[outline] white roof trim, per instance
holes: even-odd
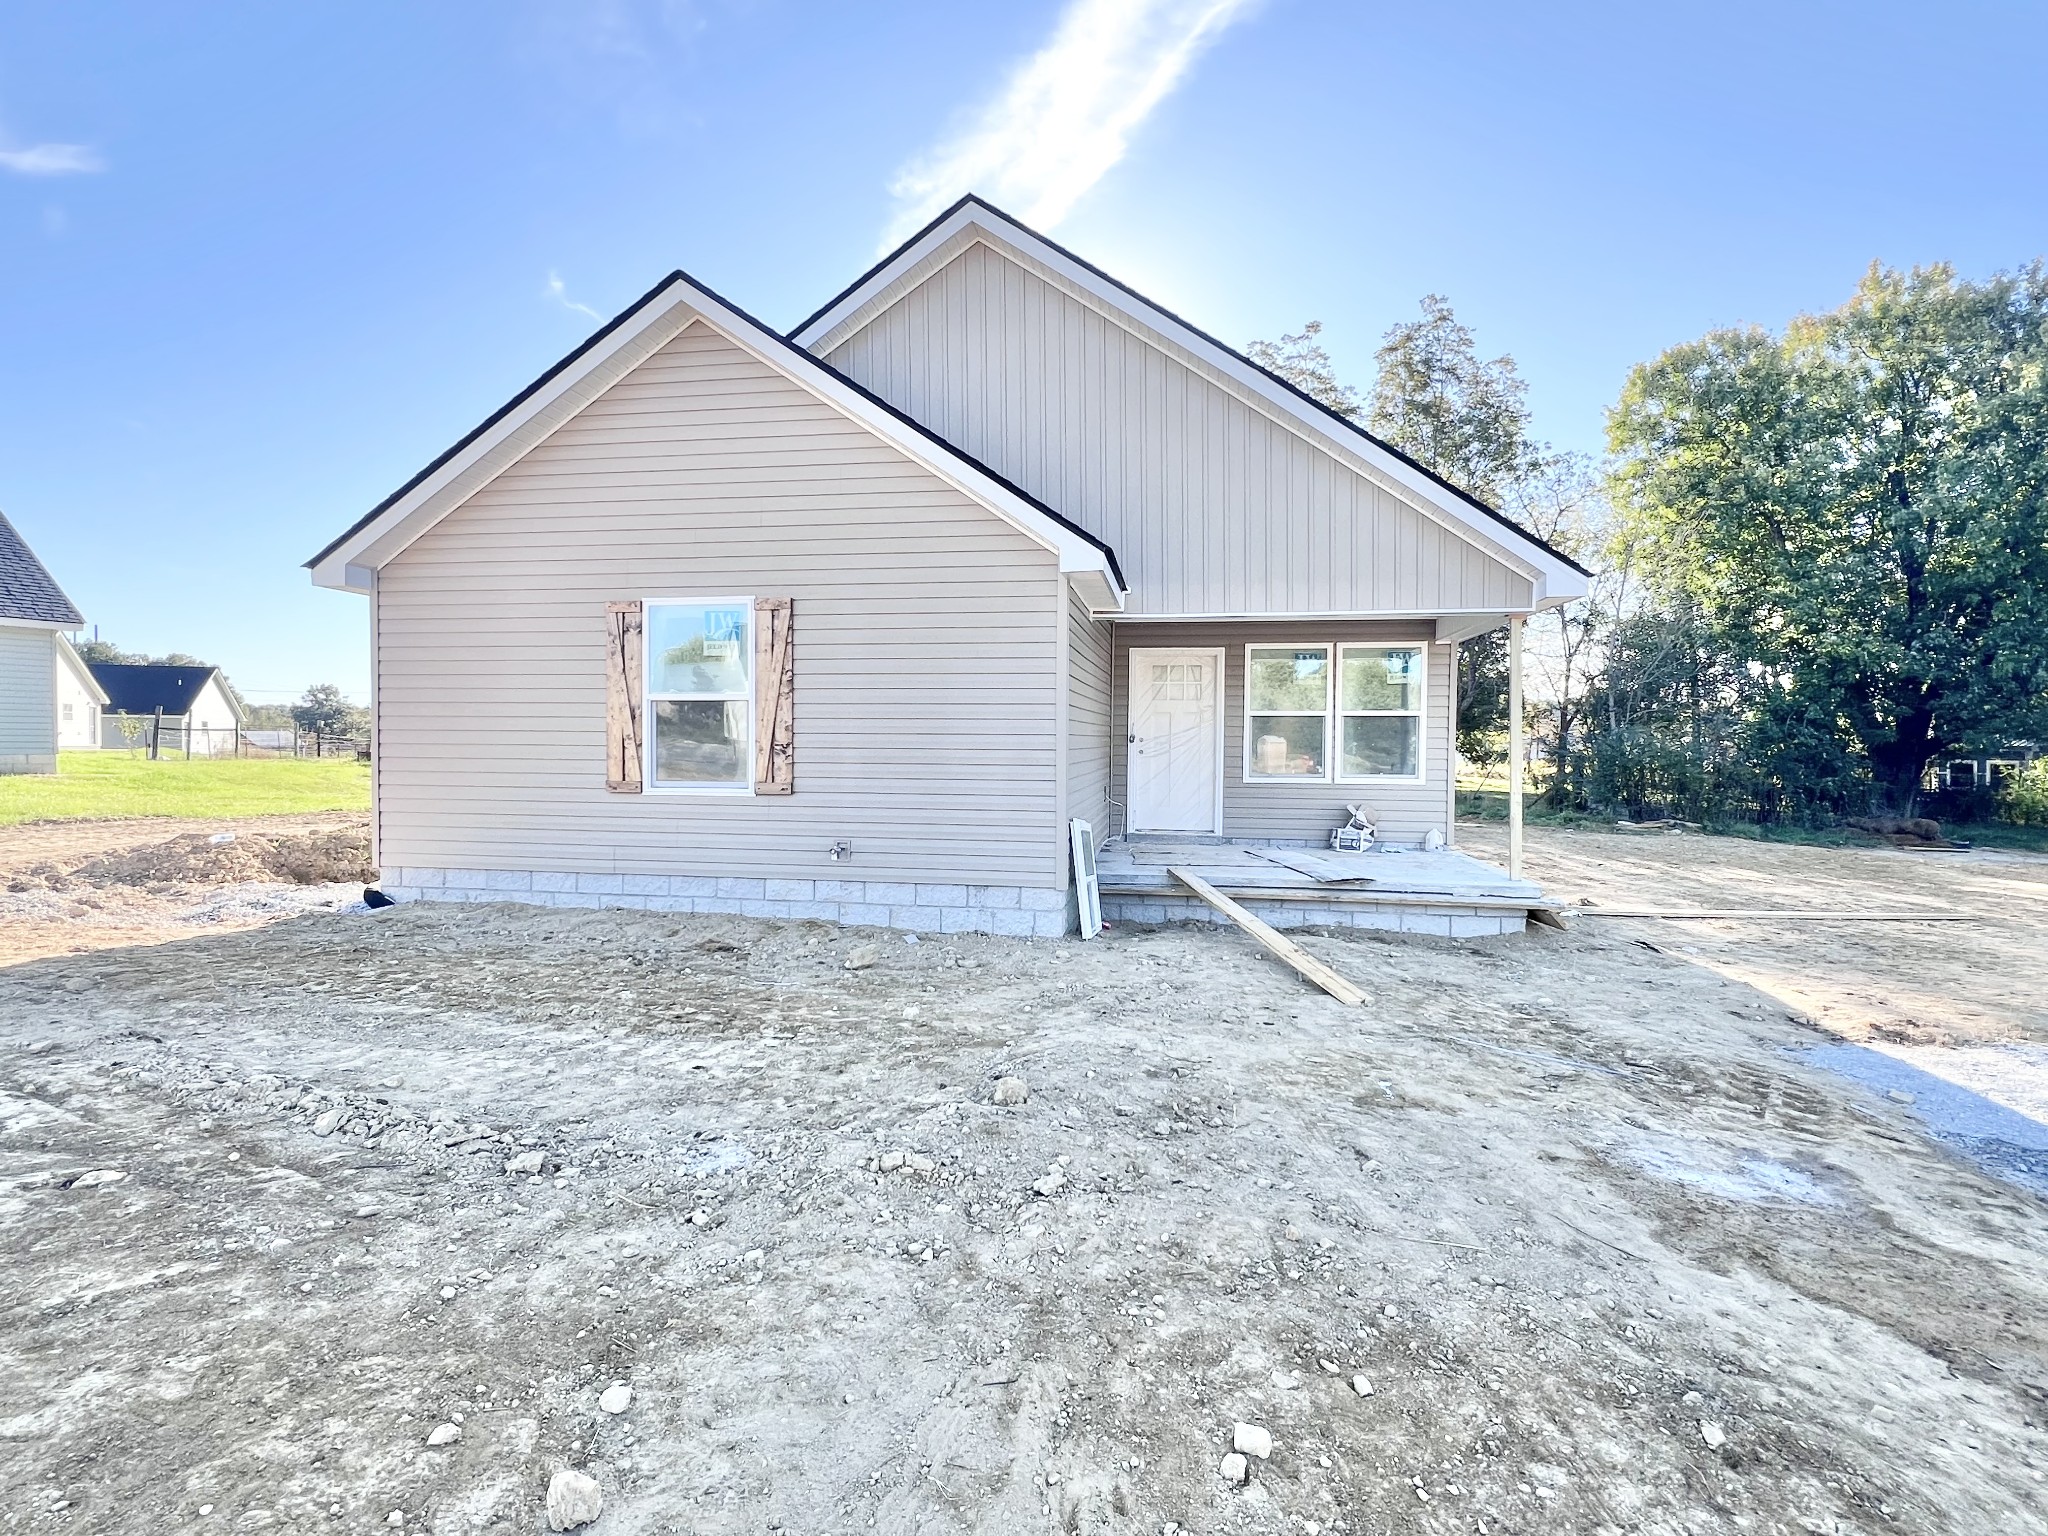
[[[769,328],[678,271],[401,491],[309,562],[316,586],[368,592],[375,572],[642,361],[693,324],[701,323],[862,426],[1059,557],[1061,572],[1094,574],[1120,609],[1125,591],[1112,554],[1082,532],[878,400]]]
[[[1358,457],[1453,531],[1525,568],[1535,581],[1534,597],[1538,606],[1585,595],[1589,578],[1532,538],[1445,486],[1360,430],[1316,408],[1189,323],[1128,290],[1039,235],[984,204],[965,199],[790,335],[792,340],[808,349],[837,344],[845,338],[834,333],[913,269],[964,234],[1010,245],[1095,299],[1099,304],[1169,339],[1253,395],[1306,435]]]
[[[60,661],[91,694],[102,709],[109,704],[109,697],[78,653],[66,634],[60,633],[56,635],[56,645]]]

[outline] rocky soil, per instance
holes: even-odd
[[[1338,1006],[1230,932],[1120,929],[1091,944],[850,934],[820,926],[614,913],[412,906],[29,961],[0,972],[0,1531],[539,1531],[595,1482],[598,1532],[2012,1532],[2041,1529],[2048,1476],[2048,1207],[1929,1141],[1908,1107],[1812,1068],[1797,1053],[1820,1036],[1767,993],[1609,926],[1468,944],[1347,934],[1304,942],[1373,992],[1365,1009]],[[2012,954],[2039,966],[2039,929],[2016,928]]]

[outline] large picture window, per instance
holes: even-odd
[[[1327,645],[1249,646],[1246,653],[1246,780],[1282,780],[1327,779],[1329,775],[1329,719],[1331,695],[1331,650]]]
[[[1424,650],[1419,646],[1347,645],[1339,647],[1338,710],[1338,778],[1346,780],[1384,778],[1419,779],[1423,777]]]
[[[753,741],[754,705],[752,599],[732,598],[697,602],[649,602],[645,608],[646,664],[646,710],[649,727],[650,787],[676,789],[751,790],[754,776]]]

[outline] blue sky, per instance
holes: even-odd
[[[1446,293],[1487,350],[1516,356],[1545,437],[1592,452],[1628,366],[1718,324],[1782,321],[1842,301],[1866,264],[1951,260],[1973,275],[2048,255],[2048,116],[2037,74],[2048,49],[2048,5],[1792,0],[1707,6],[1196,0],[853,4],[787,0],[458,0],[238,5],[11,0],[0,45],[0,503],[107,639],[218,660],[254,700],[284,700],[319,680],[367,693],[364,603],[311,588],[299,563],[668,269],[681,266],[771,323],[790,326],[870,263],[888,234],[969,183],[1162,302],[1236,344],[1320,317],[1342,373],[1365,384],[1376,339],[1430,291]]]

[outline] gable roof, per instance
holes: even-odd
[[[1060,554],[1062,571],[1096,571],[1112,608],[1127,588],[1113,548],[1096,536],[679,269],[664,278],[306,562],[316,583],[360,591],[357,559],[384,541],[377,563],[388,559],[477,488],[477,474],[488,479],[532,446],[521,430],[554,427],[545,414],[566,406],[571,414],[616,380],[604,376],[607,362],[638,362],[636,342],[658,333],[683,310],[687,317],[668,328],[674,333],[700,319],[768,365],[863,424],[997,514]],[[416,515],[418,524],[406,538],[401,526]]]
[[[1592,575],[1584,566],[1491,506],[1228,345],[974,194],[967,194],[788,333],[791,341],[808,349],[844,339],[834,333],[934,253],[971,227],[1004,241],[1146,327],[1166,337],[1322,437],[1348,448],[1400,485],[1486,541],[1503,548],[1569,589]]]
[[[17,619],[75,629],[84,623],[83,617],[5,516],[0,513],[0,620]]]
[[[58,659],[101,708],[108,706],[108,698],[105,690],[93,673],[89,664],[84,661],[68,638],[61,632],[55,636]]]
[[[151,715],[160,707],[166,716],[184,716],[208,683],[216,677],[219,669],[212,667],[102,663],[91,663],[88,668],[107,696],[109,709],[120,714]],[[234,709],[233,695],[224,687],[220,690]]]

